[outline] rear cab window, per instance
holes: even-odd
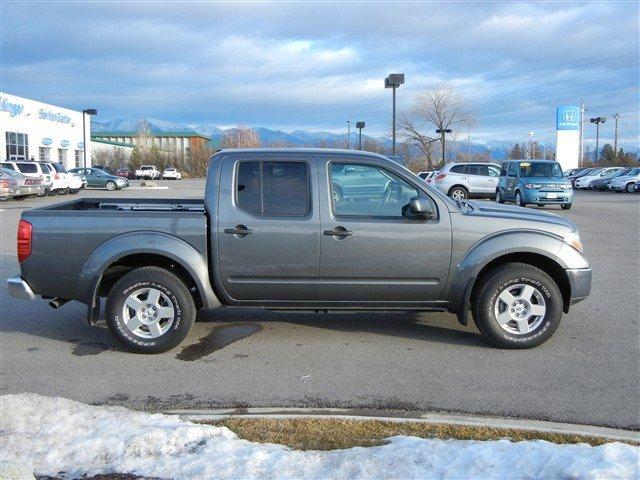
[[[310,182],[309,167],[306,162],[296,161],[241,161],[237,163],[236,183],[235,187],[236,195],[236,203],[238,207],[254,215],[293,216],[307,216],[310,212]]]
[[[17,167],[20,172],[24,174],[25,173],[39,173],[37,166],[35,163],[16,163]]]

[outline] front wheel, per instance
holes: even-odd
[[[631,193],[635,192],[636,186],[634,183],[628,183],[625,188],[626,192]]]
[[[567,204],[562,204],[561,207],[563,210],[567,210],[571,209],[572,205],[571,203]]]
[[[559,288],[550,276],[540,269],[531,265],[520,263],[510,263],[496,267],[480,280],[481,284],[473,302],[473,313],[474,321],[482,334],[493,344],[501,348],[518,349],[530,348],[540,345],[549,339],[558,327],[562,315],[563,299]]]
[[[142,267],[129,272],[116,282],[109,294],[106,306],[107,324],[112,334],[129,348],[140,353],[159,353],[172,349],[184,340],[195,320],[196,310],[193,298],[183,281],[167,270],[156,267]]]
[[[522,207],[525,207],[526,205],[522,198],[522,194],[518,191],[517,190],[515,197],[515,205]]]
[[[117,186],[115,182],[111,181],[107,181],[109,182],[106,182],[105,187],[108,191],[112,191],[116,190]]]

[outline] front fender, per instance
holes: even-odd
[[[458,263],[451,266],[453,270],[450,274],[451,282],[443,297],[448,303],[451,311],[457,312],[463,309],[468,302],[468,298],[471,293],[471,287],[484,267],[494,260],[505,255],[531,253],[541,255],[555,262],[563,269],[576,269],[589,268],[589,264],[580,252],[567,244],[558,236],[552,233],[538,230],[518,230],[514,231],[499,232],[484,238],[469,248]]]
[[[193,278],[201,295],[204,308],[214,308],[222,305],[209,284],[208,266],[206,260],[199,252],[186,242],[173,236],[159,232],[145,231],[139,231],[121,235],[111,239],[104,243],[94,251],[85,263],[77,285],[78,299],[91,307],[94,305],[97,289],[103,274],[107,267],[125,256],[140,254],[154,254],[167,257],[183,267]]]

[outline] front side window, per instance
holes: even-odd
[[[417,188],[390,172],[378,166],[341,163],[331,163],[330,170],[333,206],[334,214],[340,216],[388,217],[404,217],[411,198],[419,195]]]
[[[272,215],[305,216],[310,212],[309,172],[308,165],[304,162],[280,162],[262,161],[248,162],[239,162],[236,181],[236,202],[239,207],[251,213],[258,215]]]
[[[508,174],[510,176],[517,176],[518,169],[518,165],[514,163],[512,163],[509,165]]]
[[[488,176],[489,174],[488,166],[486,165],[469,165],[469,174],[471,175]]]

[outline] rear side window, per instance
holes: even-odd
[[[67,173],[65,167],[60,163],[52,163],[53,166],[57,173]]]
[[[450,168],[450,172],[455,173],[464,174],[468,174],[469,170],[467,165],[456,165]]]
[[[308,165],[304,162],[240,162],[238,166],[236,184],[236,200],[239,207],[251,213],[259,215],[277,215],[304,216],[308,214],[310,210],[309,176]]]
[[[28,163],[19,163],[15,165],[17,165],[18,169],[21,173],[38,173],[38,169],[36,164]]]

